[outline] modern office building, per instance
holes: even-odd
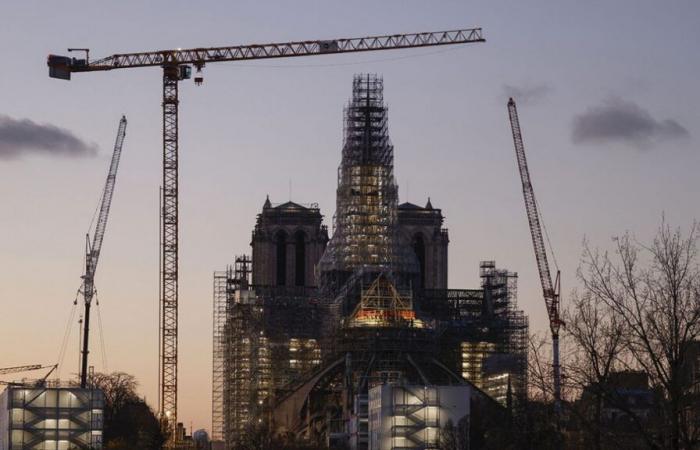
[[[0,450],[47,450],[102,449],[102,442],[104,397],[102,391],[95,389],[83,389],[70,385],[62,385],[53,383],[35,386],[9,385],[0,396]]]

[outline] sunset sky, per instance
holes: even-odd
[[[129,124],[96,282],[104,331],[107,368],[103,364],[95,315],[91,359],[96,369],[134,373],[150,405],[157,407],[158,267],[158,190],[161,174],[161,72],[156,68],[74,75],[70,82],[48,78],[46,55],[66,53],[66,47],[91,47],[91,58],[132,51],[276,42],[482,27],[487,43],[423,49],[207,65],[202,86],[181,82],[180,101],[180,420],[196,429],[211,427],[212,271],[223,269],[238,254],[249,253],[250,233],[268,193],[272,202],[318,202],[329,226],[334,211],[336,181],[342,138],[342,109],[350,94],[353,74],[363,72],[383,74],[401,200],[443,209],[450,235],[450,288],[478,288],[478,261],[490,259],[519,274],[519,304],[530,317],[532,332],[547,329],[506,109],[509,95],[517,102],[534,187],[563,278],[564,298],[577,285],[576,274],[584,237],[595,247],[610,248],[611,236],[630,230],[642,241],[651,239],[662,218],[685,229],[700,216],[699,81],[700,4],[696,1],[418,1],[414,0],[356,1],[124,1],[116,2],[26,0],[0,3],[0,36],[3,64],[0,81],[0,365],[55,364],[82,272],[85,238],[103,187],[120,116],[126,114]],[[69,378],[79,370],[77,316],[59,376]]]

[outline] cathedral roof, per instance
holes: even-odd
[[[279,211],[303,210],[304,211],[318,210],[318,206],[316,203],[308,204],[301,204],[290,201],[285,203],[277,204],[273,204],[270,200],[268,195],[263,205],[263,209],[269,209]]]
[[[400,209],[409,209],[416,210],[425,209],[422,207],[409,202],[404,202],[397,207]]]
[[[289,209],[302,209],[306,210],[311,208],[307,207],[291,201],[288,201],[288,202],[275,206],[274,209],[280,209],[280,210],[284,209],[288,210]]]

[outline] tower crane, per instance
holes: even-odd
[[[481,28],[472,28],[447,31],[400,34],[343,39],[298,41],[266,44],[167,50],[117,54],[93,61],[89,59],[89,49],[68,49],[85,53],[85,59],[54,55],[48,55],[49,77],[70,80],[72,73],[93,72],[144,67],[161,67],[162,73],[163,167],[162,175],[161,206],[160,336],[159,415],[171,431],[177,422],[178,307],[178,166],[178,110],[179,106],[178,87],[180,81],[191,78],[193,66],[196,70],[195,84],[200,85],[204,81],[201,72],[206,64],[212,63],[374,51],[484,42]]]
[[[561,378],[559,356],[559,330],[563,323],[559,315],[560,299],[560,273],[558,269],[554,284],[552,280],[537,205],[527,163],[520,125],[515,102],[511,97],[508,102],[508,109],[515,149],[529,225],[541,284],[549,321],[552,340],[553,376],[555,411],[559,413],[561,405]]]
[[[101,200],[99,214],[91,243],[89,233],[86,237],[86,248],[85,273],[82,277],[82,289],[84,305],[83,337],[80,376],[81,387],[85,388],[87,384],[89,340],[90,307],[95,293],[94,280],[105,232],[115,185],[117,172],[126,131],[127,122],[126,117],[122,116],[119,125],[111,161]]]

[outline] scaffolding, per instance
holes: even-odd
[[[482,261],[479,266],[481,289],[422,290],[417,299],[419,313],[434,320],[436,329],[442,338],[442,359],[458,370],[462,376],[506,406],[508,393],[512,400],[524,400],[527,394],[527,355],[528,319],[517,305],[517,274],[497,267],[494,261]]]
[[[383,78],[368,74],[354,76],[352,97],[345,110],[344,143],[341,162],[338,172],[337,199],[333,235],[320,262],[321,281],[322,285],[343,283],[333,283],[334,274],[352,272],[359,268],[368,268],[378,271],[392,270],[396,273],[418,273],[418,264],[415,255],[399,245],[397,232],[398,190],[393,171],[393,148],[388,135],[387,109],[383,100]]]
[[[237,260],[236,269],[218,274],[227,280],[215,280],[215,313],[224,314],[215,319],[215,372],[218,359],[223,385],[221,413],[225,439],[229,449],[254,426],[272,417],[282,429],[301,436],[334,438],[347,444],[356,436],[357,449],[367,444],[368,393],[371,388],[386,383],[410,383],[420,385],[466,385],[465,379],[472,383],[477,396],[489,396],[507,407],[527,394],[527,318],[517,307],[517,274],[498,268],[492,260],[480,263],[480,289],[426,289],[420,281],[419,259],[410,242],[399,240],[398,191],[393,172],[393,148],[388,137],[387,109],[383,101],[383,80],[375,75],[357,75],[353,80],[353,94],[345,110],[344,143],[339,167],[334,232],[316,269],[318,287],[271,285],[273,278],[262,274],[275,262],[263,253],[255,257],[255,275],[251,284],[248,269],[249,259]],[[256,226],[254,241],[264,230]]]
[[[412,327],[423,327],[422,322],[417,319],[413,308],[411,292],[399,292],[394,285],[384,274],[380,274],[373,282],[368,289],[362,291],[359,302],[348,320],[348,327],[382,327],[406,324]]]
[[[231,449],[263,416],[264,404],[271,392],[271,366],[269,342],[262,325],[263,309],[260,300],[246,290],[236,286],[232,296],[228,297],[229,306],[228,317],[225,325],[223,338],[225,343],[224,362],[225,379],[224,388],[224,432],[227,445]]]
[[[480,266],[481,286],[484,293],[484,315],[500,333],[492,340],[495,344],[494,351],[484,359],[482,375],[484,379],[483,388],[493,397],[505,405],[508,401],[506,393],[510,392],[514,400],[523,402],[527,395],[527,357],[528,322],[522,310],[517,310],[517,273],[507,271],[496,267],[495,261],[481,261]]]
[[[497,346],[492,342],[467,342],[461,342],[462,362],[461,373],[462,377],[468,380],[481,389],[484,389],[484,363],[487,358],[495,352]]]
[[[212,376],[212,440],[221,441],[224,439],[224,377],[225,347],[223,339],[227,316],[227,283],[231,276],[230,269],[226,271],[215,271],[213,277],[213,353]]]
[[[318,328],[321,319],[320,304],[315,298],[316,289],[300,287],[258,286],[250,284],[252,261],[248,256],[237,256],[234,265],[214,273],[214,291],[213,394],[212,417],[214,439],[224,441],[227,449],[235,448],[246,434],[257,427],[265,425],[265,418],[274,398],[285,392],[292,383],[318,368],[323,360]]]

